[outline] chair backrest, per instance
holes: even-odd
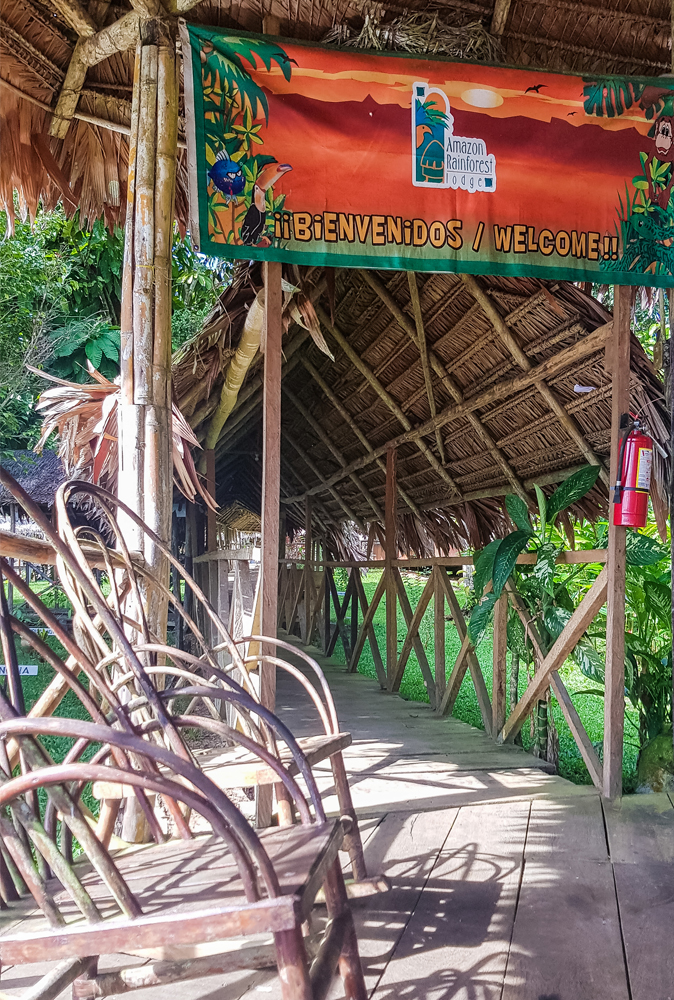
[[[2,849],[2,873],[0,894],[8,907],[22,893],[28,891],[53,927],[61,926],[64,921],[53,900],[48,881],[51,874],[57,878],[85,920],[101,920],[101,900],[90,895],[84,877],[93,867],[112,900],[126,917],[140,916],[140,907],[133,892],[120,873],[115,861],[90,828],[81,805],[81,797],[92,782],[105,780],[132,786],[146,796],[151,792],[200,814],[211,827],[212,835],[223,839],[236,865],[247,901],[281,895],[278,880],[269,858],[258,837],[226,794],[195,766],[165,748],[133,734],[120,732],[109,726],[68,718],[34,719],[12,716],[12,707],[0,691],[0,743],[12,737],[18,741],[27,766],[26,772],[14,778],[0,770],[0,838]],[[44,745],[44,736],[68,738],[74,742],[63,763],[55,765]],[[63,849],[58,827],[68,830],[79,843],[82,853],[75,864]],[[80,759],[94,745],[98,745],[91,759],[85,762]],[[155,827],[155,841],[164,840],[161,828]],[[37,789],[45,789],[46,797],[35,796]],[[183,833],[184,838],[192,837],[188,827]],[[286,783],[292,793],[292,778]]]

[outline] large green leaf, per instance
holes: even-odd
[[[548,543],[538,547],[538,552],[537,561],[532,571],[532,576],[540,585],[545,592],[553,596],[555,591],[554,579],[556,564],[557,548],[552,544]]]
[[[474,588],[475,594],[478,598],[482,597],[486,585],[491,580],[495,554],[501,542],[501,539],[495,539],[486,546],[485,548],[474,554]]]
[[[538,502],[540,522],[540,535],[542,539],[545,537],[545,532],[547,521],[547,499],[542,489],[536,483],[534,486]]]
[[[508,494],[505,498],[505,507],[511,519],[518,529],[531,532],[531,526],[528,509],[527,505],[521,497],[515,494]]]
[[[586,81],[583,90],[585,114],[589,115],[613,117],[620,116],[634,104],[641,97],[645,84],[628,78],[614,77],[601,77]]]
[[[513,612],[509,618],[507,626],[507,644],[511,652],[517,655],[523,660],[528,661],[529,657],[529,650],[527,646],[527,639],[524,626],[518,614]]]
[[[489,593],[483,597],[479,604],[473,610],[468,625],[468,634],[474,646],[478,645],[483,636],[485,631],[489,624],[496,599],[493,593]]]
[[[564,608],[553,605],[545,610],[543,617],[543,621],[553,640],[556,640],[561,633],[571,617],[571,612]]]
[[[571,657],[585,676],[596,682],[603,683],[604,679],[605,663],[603,658],[587,638],[581,638],[572,653]]]
[[[667,557],[669,553],[665,547],[648,536],[635,531],[627,531],[626,538],[626,555],[627,563],[634,566],[647,566],[656,564]]]
[[[492,575],[493,585],[493,592],[496,598],[499,597],[516,563],[518,556],[527,545],[531,537],[531,532],[527,530],[520,530],[509,535],[501,541],[495,556]]]
[[[600,467],[588,465],[578,470],[561,483],[547,501],[547,519],[551,523],[558,513],[564,510],[583,497],[595,484],[600,472]]]
[[[652,614],[664,625],[667,630],[671,629],[672,600],[672,596],[670,588],[664,584],[651,580],[647,580],[644,585],[645,597],[645,606],[647,611]]]

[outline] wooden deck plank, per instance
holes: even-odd
[[[525,854],[527,862],[537,863],[548,858],[569,853],[582,860],[607,862],[609,858],[600,797],[592,788],[592,795],[533,800]]]
[[[636,864],[618,863],[614,865],[616,886],[630,977],[632,1000],[674,1000],[674,961],[672,949],[674,938],[674,868],[670,863],[646,862]]]
[[[580,860],[568,851],[525,863],[502,1000],[539,1000],[543,997],[558,1000],[629,1000],[612,869],[610,863]]]
[[[452,828],[393,956],[373,996],[377,1000],[389,1000],[406,996],[413,983],[414,997],[460,1000],[472,1000],[477,997],[493,1000],[500,996],[515,911],[529,812],[528,801],[462,808]]]
[[[613,805],[604,805],[611,857],[614,863],[674,862],[674,808],[666,793],[659,794],[626,796]]]

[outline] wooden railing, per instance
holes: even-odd
[[[511,579],[495,607],[491,698],[448,569],[473,564],[469,556],[416,559],[370,560],[355,562],[280,560],[278,625],[289,633],[297,632],[305,644],[317,639],[328,656],[341,641],[349,672],[355,672],[365,647],[368,643],[381,689],[398,692],[412,652],[416,655],[431,706],[439,716],[451,714],[466,673],[470,675],[486,732],[497,742],[513,741],[527,718],[551,687],[596,786],[602,788],[602,765],[558,671],[606,600],[606,568],[601,572],[550,650],[546,651],[525,604]],[[508,605],[521,617],[533,651],[534,675],[523,694],[509,710],[506,686]],[[400,570],[431,569],[415,609],[411,605]],[[606,560],[606,549],[563,552],[556,561],[561,564],[603,564]],[[432,668],[419,633],[422,620],[433,601],[434,643]],[[447,664],[445,618],[447,611],[461,642],[454,663]],[[387,605],[385,648],[381,650],[374,627],[374,618],[384,597]],[[361,570],[379,568],[383,571],[370,602],[363,587]],[[333,573],[338,567],[347,571],[348,581],[344,593],[338,592]],[[405,620],[406,634],[399,652],[397,636],[398,607]],[[536,553],[520,555],[519,564],[536,564]]]

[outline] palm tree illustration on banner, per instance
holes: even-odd
[[[280,46],[268,40],[231,35],[215,35],[202,41],[200,50],[207,177],[209,239],[213,242],[267,246],[276,241],[267,233],[267,215],[284,210],[285,195],[274,196],[273,185],[292,166],[288,164],[277,165],[275,156],[264,152],[263,128],[268,122],[269,111],[267,97],[246,66],[256,69],[260,63],[268,71],[274,62],[281,70],[286,80],[290,80],[292,61]]]
[[[452,121],[447,111],[447,103],[445,95],[436,90],[429,91],[425,84],[415,84],[414,123],[415,161],[415,183],[419,185],[444,184],[445,178],[446,141],[447,130],[451,127]],[[442,111],[438,104],[438,97],[444,97],[446,110]]]
[[[631,189],[626,181],[624,196],[618,195],[617,222],[615,229],[619,251],[606,247],[601,265],[603,269],[674,275],[674,90],[671,82],[663,78],[662,86],[622,77],[596,77],[586,79],[583,93],[586,116],[615,118],[637,108],[643,111],[645,120],[653,122],[647,136],[653,141],[649,152],[640,152],[640,172],[632,178]]]

